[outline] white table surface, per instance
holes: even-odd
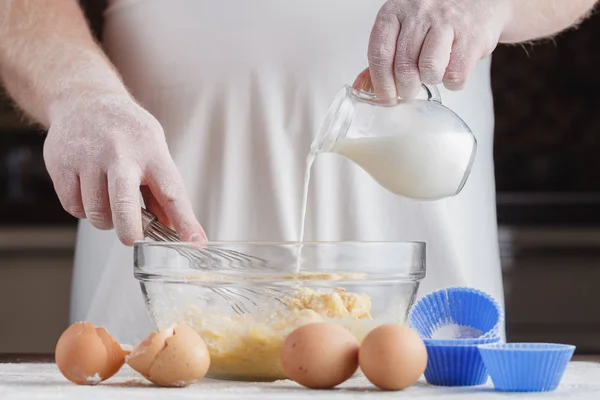
[[[198,383],[185,388],[161,388],[153,386],[126,365],[112,378],[96,386],[79,386],[71,383],[62,376],[54,364],[44,363],[0,364],[0,400],[70,399],[85,400],[108,399],[192,399],[196,400],[215,399],[303,399],[307,398],[322,399],[369,399],[373,398],[396,399],[431,399],[435,400],[458,399],[478,399],[482,400],[512,398],[551,399],[561,398],[568,399],[600,399],[600,364],[588,362],[572,362],[566,372],[560,387],[555,392],[529,394],[505,393],[495,392],[490,380],[487,385],[473,388],[444,388],[430,386],[421,381],[414,386],[403,391],[393,392],[379,391],[362,378],[356,378],[333,390],[321,391],[306,389],[292,382],[282,381],[271,383],[247,383],[220,381],[205,379]]]

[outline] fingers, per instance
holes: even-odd
[[[108,186],[111,210],[114,226],[117,234],[121,242],[128,246],[133,245],[135,241],[143,239],[140,198],[140,190],[141,174],[139,170],[136,166],[119,166],[108,170]]]
[[[371,32],[368,49],[368,53],[369,69],[375,95],[383,99],[395,98],[397,95],[396,84],[394,76],[394,61],[398,36],[400,32],[400,23],[396,15],[386,12],[385,7],[379,12],[373,28]]]
[[[368,52],[369,70],[375,94],[381,99],[412,98],[419,93],[422,83],[432,85],[443,84],[448,90],[460,90],[465,87],[468,77],[480,59],[490,54],[497,42],[497,33],[494,27],[489,26],[490,11],[479,15],[474,9],[472,18],[458,18],[460,9],[450,2],[425,2],[397,0],[388,0],[380,9],[370,35]],[[361,75],[354,84],[360,83]]]
[[[418,62],[423,42],[427,33],[422,26],[413,26],[407,23],[402,25],[398,40],[396,51],[394,66],[394,71],[397,87],[397,92],[399,97],[409,99],[417,96],[421,87],[421,80]]]
[[[429,31],[423,43],[418,64],[421,81],[426,84],[436,85],[442,83],[446,70],[450,60],[450,56],[454,39],[454,31],[449,27],[432,27]]]
[[[370,76],[368,67],[366,68],[358,75],[353,83],[352,87],[356,90],[361,90],[361,89],[369,77]]]
[[[65,211],[77,218],[82,219],[86,217],[81,196],[80,184],[78,176],[74,172],[67,170],[63,170],[59,175],[51,174],[54,185],[54,187],[60,202]]]
[[[174,228],[170,220],[160,204],[152,192],[149,187],[144,185],[140,188],[146,209],[158,218],[159,222],[168,227],[174,230]]]
[[[189,200],[180,175],[175,165],[171,159],[168,157],[160,162],[156,162],[149,166],[147,173],[148,177],[147,183],[154,196],[164,211],[167,217],[171,222],[182,241],[206,241],[207,239],[205,232],[195,217],[192,206]]]
[[[444,86],[450,90],[460,90],[464,88],[468,77],[471,72],[475,67],[480,57],[480,55],[476,52],[477,46],[471,46],[467,41],[465,36],[461,35],[456,35],[450,56],[450,60],[443,79]]]
[[[92,225],[98,229],[107,230],[113,228],[112,213],[111,213],[106,174],[99,169],[84,172],[81,176],[80,180],[81,188],[81,194],[85,215]]]

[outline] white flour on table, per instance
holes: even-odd
[[[479,400],[516,398],[523,399],[597,399],[600,392],[600,363],[574,362],[569,365],[560,387],[555,392],[526,394],[508,394],[495,392],[490,380],[486,385],[469,388],[446,388],[427,385],[423,378],[414,386],[402,391],[394,392],[384,392],[376,389],[362,377],[350,380],[334,390],[324,391],[305,389],[290,381],[281,381],[270,383],[252,383],[219,381],[206,379],[186,388],[158,388],[147,382],[126,365],[112,378],[96,386],[79,386],[71,383],[62,376],[54,364],[0,364],[0,400],[39,400],[52,399],[95,400],[114,399],[125,400],[132,399],[161,400],[165,398],[186,400],[211,399],[220,400],[229,399],[233,400],[306,399],[306,398],[332,400],[381,398],[389,399],[457,400],[468,399]]]

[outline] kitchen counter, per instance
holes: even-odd
[[[54,363],[46,362],[52,358],[30,356],[14,357],[3,356],[0,360],[0,390],[0,400],[82,399],[90,400],[114,398],[123,399],[161,399],[167,396],[171,399],[282,399],[303,399],[309,396],[320,399],[335,399],[380,398],[398,399],[411,398],[439,400],[462,399],[478,399],[482,400],[507,398],[507,394],[495,392],[490,380],[487,385],[474,388],[444,388],[429,386],[422,380],[412,387],[400,392],[384,392],[376,389],[363,378],[358,378],[348,381],[338,389],[327,391],[316,391],[303,388],[293,382],[285,381],[270,383],[250,383],[219,381],[207,379],[186,388],[158,388],[146,381],[126,365],[117,375],[97,386],[78,386],[67,381],[59,372]],[[567,370],[560,387],[554,392],[544,394],[516,395],[520,398],[539,398],[596,399],[600,390],[600,365],[598,357],[576,357]]]

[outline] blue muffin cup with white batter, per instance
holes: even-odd
[[[475,289],[459,287],[453,287],[432,292],[417,301],[411,309],[408,318],[408,325],[413,329],[424,339],[472,339],[499,338],[504,317],[501,307],[490,295]],[[456,326],[456,333],[450,332],[450,336],[440,336],[440,330],[447,328],[451,329]]]

